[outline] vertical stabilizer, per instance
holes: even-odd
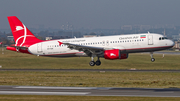
[[[26,26],[15,16],[9,16],[8,18],[7,16],[11,29],[14,39],[15,43],[15,46],[21,46],[19,47],[24,46],[26,46],[34,44],[40,42],[41,42],[43,41],[37,38],[30,32],[28,28],[26,28]]]

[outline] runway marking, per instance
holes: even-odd
[[[0,91],[0,94],[22,94],[24,95],[29,94],[27,95],[31,94],[30,95],[32,94],[41,95],[86,95],[91,93],[89,92],[38,92],[24,91]]]
[[[15,88],[24,88],[24,89],[28,88],[32,88],[33,90],[33,88],[36,89],[97,89],[97,87],[45,87],[31,86],[20,86],[16,87],[12,87]]]
[[[38,86],[19,86],[17,87],[12,87],[15,88],[22,88],[23,89],[30,88],[34,89],[32,88],[37,89],[81,89],[79,90],[83,89],[81,90],[88,89],[86,90],[95,89],[101,89],[108,90],[112,88],[97,87],[52,87]]]

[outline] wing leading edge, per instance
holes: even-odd
[[[63,44],[67,45],[69,49],[74,49],[79,51],[83,51],[85,53],[89,56],[95,55],[98,56],[102,56],[105,49],[106,48],[101,47],[87,46],[74,44],[68,43],[63,43],[59,41],[58,40],[59,44],[59,45]]]

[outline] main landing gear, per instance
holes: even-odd
[[[153,63],[155,60],[153,57],[153,52],[150,52],[151,60]]]
[[[93,65],[100,66],[101,65],[101,61],[100,61],[98,56],[98,59],[95,63],[94,61],[94,57],[91,57],[91,61],[89,63],[90,66],[95,66]]]

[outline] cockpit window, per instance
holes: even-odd
[[[167,37],[160,37],[159,40],[163,40],[168,39]]]

